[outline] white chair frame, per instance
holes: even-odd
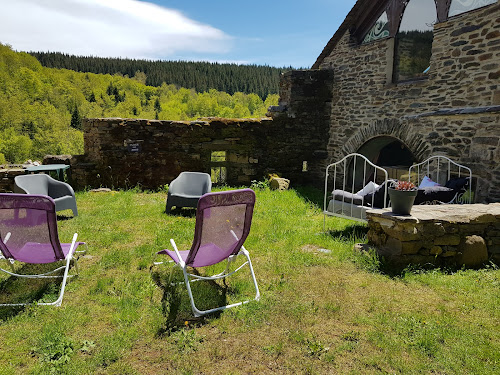
[[[174,239],[170,239],[170,242],[179,260],[178,264],[172,260],[165,262],[154,262],[153,265],[159,265],[165,263],[175,263],[175,267],[172,267],[171,273],[175,268],[177,266],[183,270],[184,282],[176,283],[171,283],[171,285],[185,284],[190,300],[192,310],[195,317],[200,317],[215,312],[242,305],[251,301],[252,300],[247,300],[206,310],[201,310],[196,307],[191,289],[190,283],[202,280],[210,281],[222,279],[232,275],[241,269],[246,265],[248,265],[256,292],[255,297],[252,299],[258,301],[260,298],[260,293],[255,275],[249,253],[243,245],[237,254],[228,257],[226,267],[224,271],[218,274],[210,276],[203,276],[194,274],[188,272],[188,267],[182,259]],[[230,266],[240,254],[246,257],[246,261],[236,269],[230,272]],[[237,241],[238,239],[235,233],[230,231]]]
[[[76,232],[73,237],[70,249],[65,259],[65,265],[48,272],[41,274],[36,274],[32,275],[28,274],[21,274],[15,273],[14,265],[16,261],[14,259],[6,258],[0,253],[0,260],[5,260],[9,265],[12,271],[12,272],[6,270],[0,267],[0,270],[12,276],[24,278],[62,278],[61,286],[58,298],[53,302],[47,302],[49,303],[41,302],[35,304],[40,305],[46,305],[61,306],[68,277],[70,277],[78,275],[78,267],[77,262],[78,258],[74,258],[74,254],[84,254],[89,249],[85,242],[85,250],[79,251],[75,251],[76,240],[78,236]],[[75,265],[76,273],[75,275],[68,275],[70,266],[72,259]],[[31,303],[12,303],[8,304],[0,304],[0,306],[23,306],[33,304]],[[11,233],[7,233],[3,241],[5,244],[10,239]],[[64,269],[64,275],[51,275],[61,270]]]

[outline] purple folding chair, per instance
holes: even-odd
[[[222,310],[249,302],[245,301],[202,311],[195,306],[190,284],[190,278],[192,282],[200,280],[216,280],[224,278],[233,274],[248,264],[256,291],[255,300],[259,300],[260,294],[248,251],[244,248],[243,244],[249,234],[255,200],[255,193],[250,189],[237,190],[212,193],[207,193],[200,198],[197,209],[194,239],[190,250],[179,251],[173,239],[169,240],[174,250],[161,250],[157,254],[167,254],[176,265],[182,269],[193,312],[196,317]],[[188,273],[188,267],[194,268],[210,266],[218,263],[227,260],[226,269],[221,273],[211,276],[202,276]],[[231,264],[241,254],[246,257],[246,261],[232,272],[230,268]],[[154,262],[159,265],[164,262]]]
[[[87,250],[77,251],[78,246],[83,245],[88,246],[83,242],[77,242],[77,232],[73,237],[72,243],[59,243],[56,213],[54,200],[48,196],[40,195],[12,194],[0,194],[0,260],[4,260],[10,265],[11,271],[0,268],[0,270],[12,276],[28,278],[51,278],[62,277],[62,281],[59,296],[56,301],[49,303],[37,303],[41,305],[61,305],[63,297],[71,260],[75,263],[76,273],[78,273],[77,260],[74,255],[83,253]],[[32,264],[54,263],[60,261],[65,261],[65,265],[45,273],[32,275],[15,273],[14,265],[15,261]],[[0,304],[0,306],[22,306],[30,303],[13,303],[11,304]],[[63,269],[63,275],[52,275]]]

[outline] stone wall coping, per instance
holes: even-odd
[[[489,204],[464,204],[460,205],[456,204],[442,205],[424,205],[412,206],[411,215],[406,216],[393,214],[390,208],[386,209],[372,209],[366,211],[367,219],[379,222],[389,220],[393,222],[408,223],[414,223],[434,221],[441,221],[457,223],[482,223],[500,221],[500,203],[493,203]]]
[[[124,124],[173,124],[196,125],[209,125],[212,123],[223,123],[227,125],[234,125],[244,123],[264,123],[273,120],[269,117],[255,118],[226,118],[212,117],[200,118],[196,120],[190,121],[157,120],[151,119],[127,118],[111,117],[113,118],[90,118],[86,120],[91,121],[101,122],[105,124],[113,123]]]
[[[408,116],[403,117],[409,119],[416,119],[424,117],[437,116],[463,115],[476,114],[489,113],[493,113],[500,112],[500,105],[494,105],[496,106],[472,107],[454,108],[444,109],[440,109],[436,111],[422,113],[414,115]]]

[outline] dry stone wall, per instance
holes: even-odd
[[[391,214],[390,209],[380,210],[367,210],[367,216],[369,231],[367,236],[368,244],[375,247],[379,255],[384,257],[386,261],[394,266],[404,267],[411,264],[460,267],[464,265],[468,267],[479,267],[491,260],[500,265],[500,203],[489,204],[441,205],[435,206],[425,205],[412,207],[411,215],[403,216]]]
[[[263,176],[265,167],[260,161],[263,155],[261,146],[268,143],[264,130],[268,125],[269,121],[265,119],[261,120],[232,121],[220,119],[212,119],[207,121],[185,122],[112,118],[104,119],[85,119],[84,124],[85,155],[77,157],[72,164],[74,183],[79,186],[124,188],[138,186],[150,189],[155,189],[169,183],[183,171],[192,171],[211,172],[211,154],[215,151],[226,151],[226,160],[216,164],[227,168],[227,181],[234,184],[248,184],[251,180]]]
[[[292,185],[308,183],[311,175],[308,171],[304,171],[304,161],[311,161],[314,157],[314,151],[321,145],[326,146],[325,137],[317,138],[315,132],[311,133],[299,123],[291,124],[269,118],[255,119],[227,119],[213,118],[190,122],[111,118],[105,119],[85,119],[83,123],[86,154],[72,157],[72,183],[76,188],[91,187],[107,187],[122,188],[138,186],[150,189],[155,189],[169,183],[183,171],[198,171],[210,173],[213,166],[226,168],[226,183],[234,186],[249,185],[252,180],[264,180],[270,172],[290,179]],[[216,162],[212,161],[212,152],[225,151],[225,160]]]

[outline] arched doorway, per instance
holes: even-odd
[[[382,167],[387,170],[389,178],[400,179],[401,175],[408,174],[408,167],[415,163],[417,160],[411,151],[406,145],[396,138],[388,136],[381,136],[370,139],[359,148],[358,153],[364,155],[372,162],[378,166]]]

